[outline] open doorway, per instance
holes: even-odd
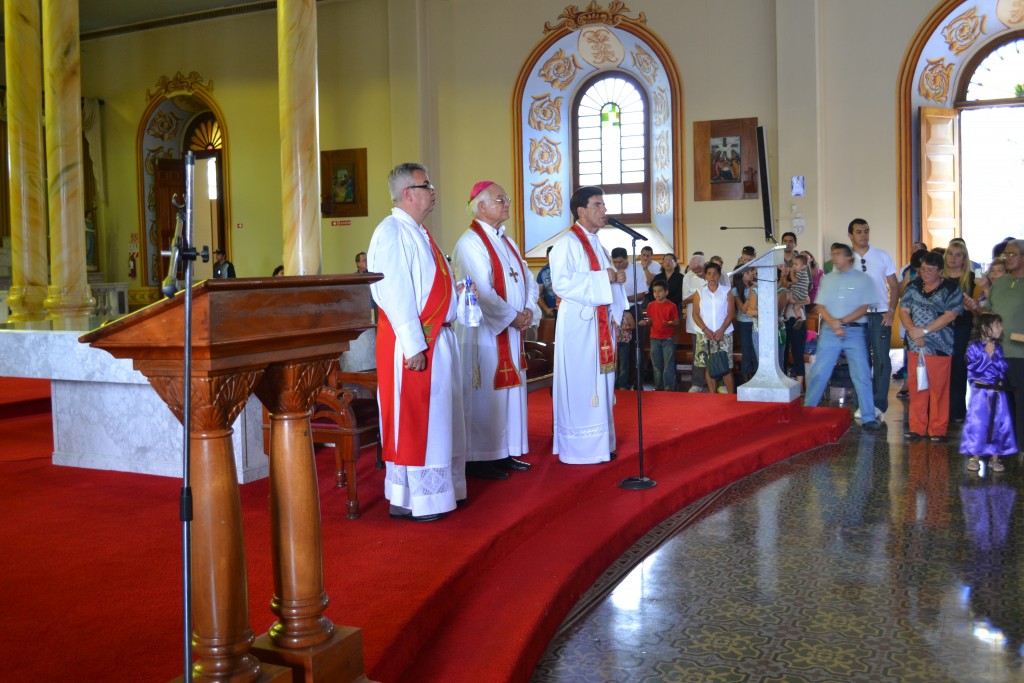
[[[139,257],[138,290],[131,293],[133,305],[149,303],[161,297],[159,286],[167,274],[171,260],[160,252],[169,252],[175,229],[176,210],[170,200],[175,195],[184,198],[184,156],[189,150],[196,156],[193,204],[193,241],[197,246],[208,245],[211,251],[220,247],[230,252],[228,227],[229,223],[227,137],[221,113],[200,78],[177,78],[151,97],[150,104],[140,122],[139,151],[139,185],[141,224],[146,227],[138,239]],[[196,262],[196,279],[212,276],[212,265]]]

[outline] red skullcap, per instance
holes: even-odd
[[[478,181],[473,187],[470,194],[469,200],[471,201],[477,197],[480,193],[489,187],[494,184],[494,181]]]

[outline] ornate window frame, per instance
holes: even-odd
[[[644,12],[634,19],[624,15],[629,10],[621,0],[613,0],[605,10],[592,0],[584,11],[570,4],[559,16],[557,24],[545,23],[545,35],[524,61],[515,84],[512,101],[514,177],[514,191],[524,208],[512,229],[529,258],[543,258],[548,242],[574,222],[567,211],[574,181],[571,110],[576,90],[591,76],[602,69],[628,72],[643,86],[651,106],[649,139],[652,219],[650,224],[657,228],[677,253],[685,253],[685,195],[683,83],[677,66],[667,47],[648,27]]]

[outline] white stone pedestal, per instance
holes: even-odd
[[[730,282],[732,275],[755,267],[757,271],[758,319],[759,323],[758,358],[758,369],[754,378],[737,388],[737,401],[777,402],[788,403],[798,398],[800,394],[799,382],[784,375],[779,365],[777,325],[778,321],[777,298],[777,266],[783,262],[785,248],[779,246],[730,273]]]

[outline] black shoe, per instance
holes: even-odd
[[[865,430],[870,431],[879,431],[881,428],[881,424],[877,421],[872,421],[870,422],[862,423],[861,427]]]
[[[904,433],[904,438],[909,441],[915,441],[922,438],[922,435],[911,431],[907,431],[909,432]]]
[[[427,515],[417,516],[410,516],[406,517],[409,521],[418,522],[431,522],[439,520],[447,516],[447,512],[443,513],[439,513]]]
[[[492,462],[486,461],[473,461],[471,462],[466,462],[466,477],[471,478],[490,480],[504,480],[510,478],[510,474],[497,468]]]
[[[411,510],[401,507],[393,505],[389,505],[389,517],[396,519],[407,518],[411,517]]]
[[[531,469],[532,465],[512,457],[507,457],[491,463],[498,469],[508,471],[526,471]]]
[[[944,443],[948,442],[948,436],[943,436],[936,435],[929,438],[932,443]]]

